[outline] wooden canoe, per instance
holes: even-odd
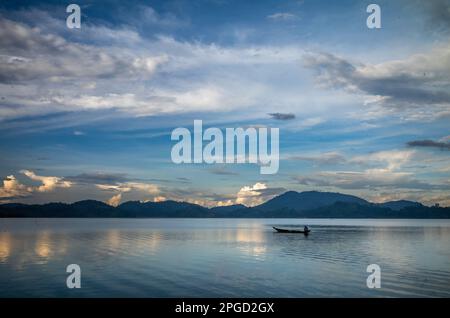
[[[272,227],[279,233],[300,233],[306,235],[308,235],[311,230],[304,231],[304,230],[287,229],[283,229],[275,227]]]

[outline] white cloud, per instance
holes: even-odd
[[[35,192],[51,192],[58,188],[68,188],[72,187],[73,183],[65,180],[63,178],[50,176],[40,176],[36,175],[33,171],[27,170],[22,170],[21,172],[30,179],[41,183],[41,185],[35,186],[29,185],[25,185],[21,183],[16,179],[14,175],[10,175],[6,177],[3,181],[3,187],[0,187],[0,201],[7,201],[11,199],[15,199],[27,197],[31,196]]]
[[[155,195],[159,193],[160,191],[159,187],[157,185],[151,184],[142,183],[134,182],[127,182],[125,185],[126,188],[134,189],[139,190],[143,192],[148,194]]]
[[[3,181],[3,187],[0,187],[0,201],[3,200],[13,198],[20,197],[28,195],[29,192],[26,186],[22,184],[16,179],[14,175],[8,175]]]
[[[268,45],[254,45],[224,46],[193,41],[179,41],[167,35],[150,39],[141,37],[135,28],[123,26],[112,28],[102,25],[86,25],[87,31],[80,35],[68,33],[64,25],[47,14],[35,10],[27,13],[16,13],[21,23],[0,16],[0,83],[0,95],[4,97],[0,102],[0,119],[65,111],[118,109],[123,113],[140,116],[206,111],[227,111],[232,117],[233,110],[245,111],[255,117],[273,111],[294,111],[300,118],[309,117],[304,122],[288,123],[294,129],[307,129],[326,121],[331,115],[340,116],[326,111],[341,106],[339,114],[346,115],[345,107],[355,114],[354,109],[365,105],[364,114],[359,113],[355,116],[379,117],[388,115],[387,106],[395,112],[407,112],[406,119],[415,120],[431,119],[447,115],[449,108],[449,57],[450,47],[443,46],[426,53],[413,55],[405,59],[376,64],[358,63],[329,54],[313,53],[305,55],[301,45],[272,46]],[[307,66],[318,71],[318,80],[322,85],[343,88],[346,93],[321,94],[311,89],[308,72],[300,72],[302,58]],[[147,22],[156,25],[179,25],[176,17],[158,14],[152,7],[142,7],[141,13]],[[293,13],[277,12],[270,15],[270,19],[279,20],[297,18]],[[41,27],[31,27],[38,16]],[[424,102],[430,102],[432,107],[423,107]],[[14,88],[7,84],[14,83]]]
[[[236,204],[236,202],[232,200],[224,200],[222,201],[218,201],[216,204],[217,207],[228,206],[230,206]]]
[[[62,81],[83,80],[94,78],[139,78],[144,79],[153,74],[157,66],[167,61],[167,57],[163,55],[159,56],[140,56],[128,51],[109,50],[90,45],[71,42],[54,33],[46,33],[44,29],[34,28],[27,25],[9,20],[0,16],[0,82],[11,83],[38,80]]]
[[[115,207],[119,205],[122,199],[122,193],[119,193],[113,196],[108,200],[107,201],[106,203],[110,205]]]
[[[310,129],[318,125],[322,124],[326,122],[326,119],[321,117],[312,117],[310,118],[303,119],[299,120],[296,120],[292,121],[285,125],[284,124],[284,128],[294,132]]]
[[[265,201],[266,197],[262,195],[261,190],[263,190],[267,189],[267,185],[264,183],[255,183],[254,185],[250,186],[245,186],[241,188],[237,194],[236,203],[237,204],[243,204],[247,206],[254,206],[262,203]]]
[[[410,150],[389,150],[387,151],[381,151],[372,153],[365,155],[359,155],[354,157],[349,160],[350,162],[365,165],[382,165],[383,167],[377,171],[392,172],[398,169],[412,158],[416,151]]]
[[[258,107],[263,115],[268,110],[288,108],[298,104],[298,91],[281,92],[284,86],[275,87],[268,76],[261,76],[261,71],[255,69],[255,65],[263,65],[265,73],[271,74],[283,65],[297,65],[303,50],[298,47],[246,46],[240,47],[225,47],[197,42],[181,42],[169,37],[161,36],[152,40],[141,38],[134,30],[110,29],[104,26],[89,26],[88,39],[69,34],[51,17],[45,17],[42,28],[34,28],[25,22],[34,16],[27,15],[19,23],[0,16],[0,22],[4,30],[0,34],[0,95],[4,97],[0,102],[0,119],[67,111],[119,109],[123,113],[141,116],[171,113],[207,111],[231,111],[235,109],[243,110]],[[113,41],[98,41],[97,34],[108,34]]]
[[[40,192],[46,192],[51,191],[58,187],[64,188],[68,188],[72,186],[72,183],[68,181],[62,180],[64,179],[59,177],[45,176],[40,176],[36,175],[33,171],[27,170],[22,170],[21,173],[22,173],[32,180],[41,182],[43,184],[33,189],[35,189]]]
[[[153,202],[163,202],[167,200],[167,198],[163,196],[156,196],[155,198],[154,196]]]
[[[122,182],[124,183],[108,184],[95,184],[96,188],[105,191],[110,191],[118,194],[114,194],[111,198],[106,201],[109,205],[116,206],[121,202],[124,193],[127,193],[127,196],[131,197],[146,198],[150,195],[155,200],[163,198],[163,197],[158,195],[160,191],[159,187],[155,185],[137,182]]]

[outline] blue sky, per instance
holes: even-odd
[[[377,1],[381,8],[382,29],[368,29],[366,8],[370,1],[240,1],[216,0],[178,1],[78,1],[82,14],[81,29],[68,29],[65,24],[67,3],[60,1],[16,1],[0,3],[0,172],[3,182],[0,192],[0,202],[42,203],[52,201],[69,202],[89,198],[116,204],[128,200],[183,200],[210,206],[239,203],[255,205],[287,190],[315,190],[351,193],[376,202],[399,199],[418,200],[427,204],[450,205],[450,131],[450,1]],[[237,127],[260,126],[280,128],[280,169],[276,175],[261,175],[258,165],[175,165],[170,158],[172,130],[177,127],[192,128],[194,119],[201,119],[206,127]],[[295,118],[280,121],[273,113],[294,114]]]

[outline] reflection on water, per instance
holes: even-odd
[[[265,239],[264,234],[260,229],[256,230],[254,229],[243,229],[241,228],[236,230],[236,241],[240,242],[249,243],[264,243]]]
[[[113,230],[109,230],[106,235],[105,246],[107,246],[107,248],[113,252],[118,249],[119,249],[121,242],[120,235],[120,231],[116,229],[111,229]]]
[[[0,262],[5,262],[8,258],[10,254],[11,246],[11,235],[8,233],[0,233]]]
[[[184,297],[307,297],[311,296],[364,297],[426,297],[431,296],[450,297],[450,221],[342,220],[238,219],[234,220],[196,219],[157,219],[135,220],[107,219],[42,219],[38,221],[27,219],[3,219],[0,237],[0,296],[7,297]],[[82,289],[69,291],[65,286],[66,266],[73,263],[82,267]],[[367,264],[378,263],[382,270],[382,289],[370,290],[365,285]],[[310,236],[274,233],[271,226],[301,226],[307,222],[313,231]]]
[[[51,255],[52,251],[51,244],[50,235],[48,231],[44,231],[37,234],[36,244],[35,251],[38,256],[44,259],[48,259]]]
[[[255,228],[244,229],[240,228],[236,230],[236,242],[240,243],[238,248],[241,252],[249,255],[254,257],[254,258],[259,260],[263,260],[266,251],[265,238],[264,232],[259,229],[253,229]]]

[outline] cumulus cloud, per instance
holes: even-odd
[[[26,186],[22,184],[16,179],[14,175],[8,175],[3,181],[3,187],[0,188],[0,200],[16,198],[22,197],[28,195],[29,191]]]
[[[234,202],[236,201],[230,200],[225,200],[223,201],[218,201],[216,204],[217,207],[229,206],[237,204]]]
[[[193,187],[185,188],[187,187],[179,188],[161,188],[160,194],[156,197],[161,197],[167,200],[182,201],[200,205],[206,207],[213,207],[218,206],[235,204],[236,194],[228,194],[218,193],[211,189],[200,189]]]
[[[252,206],[260,204],[264,202],[264,198],[262,196],[260,191],[263,190],[267,189],[267,188],[266,184],[262,183],[257,183],[252,186],[245,186],[241,188],[237,194],[236,203],[239,204],[243,204],[247,206]]]
[[[110,205],[115,207],[119,205],[122,199],[122,193],[119,193],[113,196],[108,200],[107,201],[106,203]]]
[[[156,196],[153,200],[153,202],[163,202],[167,200],[167,198],[163,196]]]
[[[58,177],[46,176],[42,176],[36,175],[33,171],[27,170],[22,170],[21,173],[22,173],[32,180],[41,182],[43,184],[34,189],[40,192],[46,192],[51,191],[58,187],[64,188],[68,188],[72,186],[72,183],[69,181],[67,181],[62,178]]]
[[[248,206],[255,206],[263,203],[274,196],[279,194],[286,190],[283,188],[270,188],[264,183],[258,182],[253,185],[243,187],[238,191],[235,203],[238,204],[242,204]]]
[[[78,175],[65,177],[47,176],[41,176],[30,170],[22,170],[21,173],[31,181],[22,183],[13,175],[6,176],[3,181],[3,186],[0,186],[0,202],[49,202],[57,200],[67,202],[72,202],[76,197],[76,200],[82,200],[88,198],[97,198],[111,205],[116,205],[120,203],[126,193],[127,200],[152,200],[157,197],[162,197],[160,187],[154,184],[131,180],[126,174],[116,173],[105,173],[101,172],[93,173],[83,173]],[[71,191],[63,191],[69,189]],[[166,191],[170,194],[170,190]]]
[[[157,185],[137,182],[120,182],[113,184],[95,184],[96,188],[104,191],[117,193],[112,197],[106,201],[110,205],[117,206],[121,202],[123,194],[127,192],[127,196],[132,197],[137,197],[141,200],[148,200],[147,198],[150,196],[154,198],[159,197],[160,190]]]
[[[3,187],[0,187],[0,200],[8,200],[27,197],[31,196],[35,192],[50,192],[58,188],[68,188],[72,187],[73,183],[64,179],[65,178],[50,176],[42,176],[36,175],[33,171],[27,170],[23,170],[20,172],[33,181],[37,181],[42,184],[36,186],[30,185],[25,185],[19,182],[14,175],[10,175],[6,177],[3,181]]]

